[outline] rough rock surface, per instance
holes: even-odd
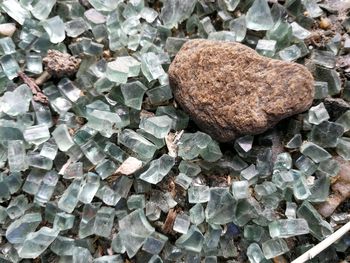
[[[232,140],[240,135],[261,133],[274,125],[283,118],[305,111],[310,107],[314,96],[313,77],[305,67],[295,63],[291,63],[262,57],[250,48],[239,43],[208,40],[191,40],[184,44],[176,56],[169,69],[169,78],[176,100],[181,106],[192,118],[201,129],[217,140],[224,142]]]

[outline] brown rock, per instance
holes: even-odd
[[[260,133],[275,125],[279,120],[306,110],[310,107],[314,96],[313,77],[305,67],[298,64],[275,60],[263,57],[250,48],[238,43],[207,40],[191,40],[184,44],[169,68],[169,78],[176,100],[198,125],[201,129],[220,141],[224,142],[232,140],[239,135]]]

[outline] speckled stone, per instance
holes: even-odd
[[[186,42],[176,56],[169,69],[169,78],[176,100],[180,105],[191,117],[201,129],[209,134],[215,139],[222,142],[230,141],[241,135],[262,133],[284,118],[307,110],[311,105],[314,95],[313,76],[304,66],[294,63],[286,62],[263,57],[250,48],[239,43],[197,39]]]

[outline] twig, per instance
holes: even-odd
[[[343,226],[331,235],[321,242],[303,254],[293,261],[291,262],[294,263],[302,263],[307,261],[313,258],[319,254],[321,252],[334,243],[349,231],[350,231],[350,222],[349,222]]]
[[[32,78],[28,77],[24,72],[18,72],[19,77],[23,80],[24,83],[28,85],[32,92],[34,96],[35,97],[33,97],[35,101],[38,101],[44,104],[46,104],[48,103],[48,99],[45,94],[44,95],[39,87]]]
[[[46,82],[47,80],[51,78],[51,74],[47,71],[45,70],[35,81],[35,83],[39,86]]]

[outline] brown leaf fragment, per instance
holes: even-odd
[[[174,222],[177,214],[175,210],[174,209],[170,209],[167,216],[163,226],[162,225],[162,229],[163,233],[167,234],[171,232],[173,227]]]
[[[333,194],[330,195],[326,201],[320,204],[317,208],[318,212],[324,217],[328,217],[333,214],[337,207],[347,199],[350,198],[350,162],[345,160],[340,157],[336,157],[336,159],[340,165],[340,170],[334,182],[331,187]]]

